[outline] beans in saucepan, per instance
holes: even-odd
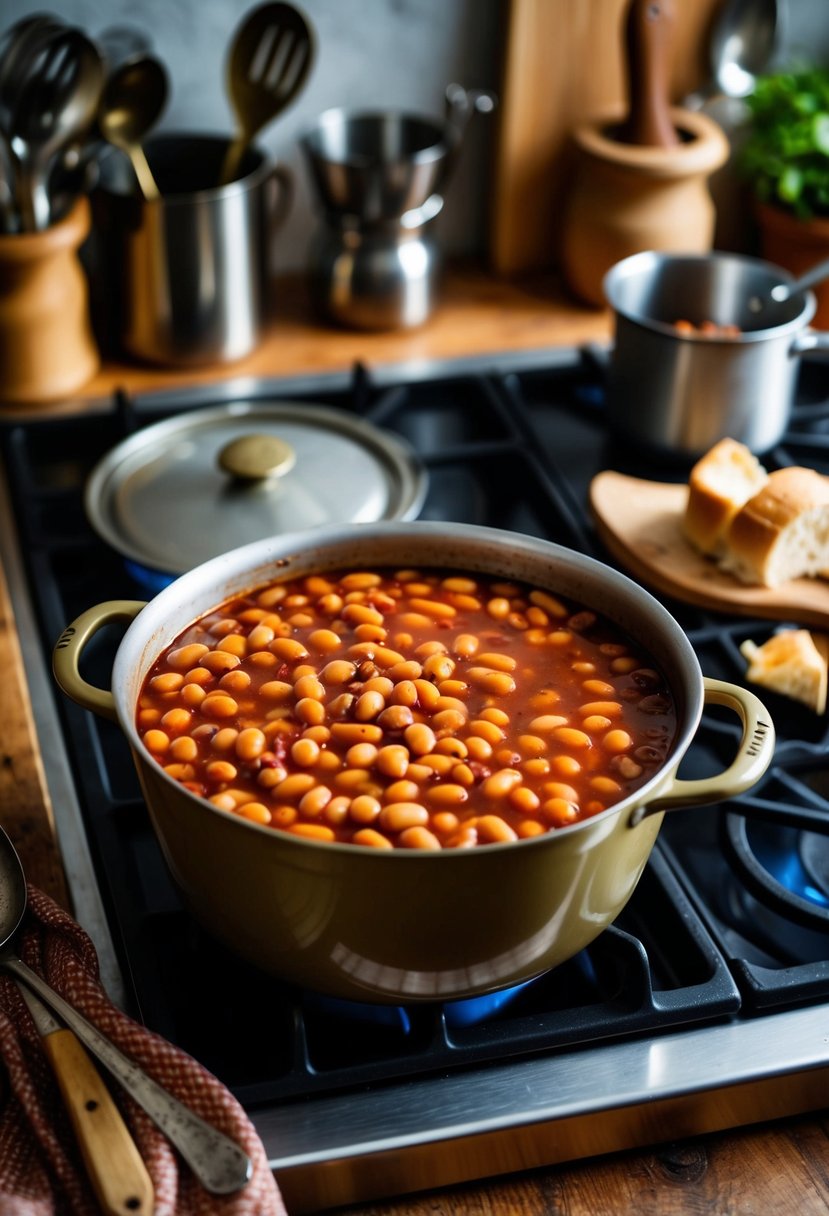
[[[532,837],[598,814],[644,783],[666,761],[676,730],[675,708],[666,681],[649,656],[600,614],[539,588],[470,573],[377,569],[329,573],[270,584],[228,601],[196,622],[158,657],[144,682],[137,709],[137,727],[147,749],[171,777],[224,811],[303,837],[375,848],[460,848]]]

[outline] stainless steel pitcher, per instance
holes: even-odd
[[[334,108],[323,113],[300,141],[321,211],[320,224],[310,246],[311,293],[319,312],[336,323],[360,329],[381,330],[417,327],[428,319],[437,301],[441,258],[433,223],[444,205],[443,193],[460,150],[464,130],[474,110],[490,111],[496,102],[492,94],[451,83],[446,90],[446,113],[442,120],[396,111],[361,112]]]

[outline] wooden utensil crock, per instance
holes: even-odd
[[[90,208],[84,196],[64,218],[41,232],[0,235],[0,400],[18,404],[39,404],[65,397],[82,387],[99,368],[99,356],[90,324],[88,283],[77,253],[90,231]]]
[[[603,305],[602,279],[611,266],[631,254],[644,250],[696,253],[706,253],[712,246],[716,215],[707,180],[729,157],[729,143],[719,125],[702,113],[672,107],[670,113],[681,140],[671,147],[637,145],[618,141],[613,133],[623,117],[619,112],[582,123],[573,132],[577,155],[574,183],[564,219],[563,265],[567,282],[574,293],[589,304]]]

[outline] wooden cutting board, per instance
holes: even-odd
[[[613,471],[604,471],[593,479],[590,489],[590,504],[601,540],[624,569],[651,588],[697,606],[733,614],[788,621],[806,626],[829,627],[829,582],[813,579],[794,580],[778,588],[747,586],[696,551],[684,537],[681,527],[688,486],[643,480]]]
[[[498,136],[494,150],[491,189],[489,252],[492,269],[506,275],[559,266],[561,222],[571,182],[574,159],[569,135],[576,123],[626,105],[629,94],[624,65],[623,24],[630,0],[506,0],[501,38],[503,55],[497,115]],[[675,104],[707,82],[709,26],[722,0],[685,0],[674,5],[676,22],[672,43],[670,95]]]

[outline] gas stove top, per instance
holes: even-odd
[[[826,719],[764,692],[779,738],[775,761],[759,787],[725,805],[669,814],[641,882],[623,914],[588,949],[552,973],[497,998],[402,1009],[333,1003],[259,974],[205,937],[184,908],[155,842],[125,740],[116,725],[86,713],[57,693],[49,675],[51,648],[67,622],[100,600],[149,598],[139,574],[98,538],[83,513],[83,485],[94,464],[128,432],[180,411],[229,400],[313,401],[350,410],[408,440],[429,470],[429,490],[420,518],[486,524],[547,538],[608,561],[586,509],[591,476],[604,469],[684,481],[688,468],[655,463],[608,441],[604,421],[602,360],[594,351],[560,351],[385,369],[377,374],[232,383],[114,401],[80,414],[0,421],[0,444],[8,494],[0,520],[0,551],[9,581],[43,758],[78,917],[96,940],[108,989],[130,1012],[198,1058],[237,1095],[258,1127],[290,1211],[299,1212],[551,1163],[823,1107],[829,1079],[829,848],[814,827],[829,814]],[[809,464],[829,474],[829,364],[805,361],[792,427],[764,464]],[[712,614],[668,600],[710,676],[742,683],[741,641],[765,639],[776,624]],[[737,726],[710,709],[684,762],[681,776],[699,776],[723,768],[736,749]],[[118,639],[104,633],[90,650],[88,679],[105,687]]]

